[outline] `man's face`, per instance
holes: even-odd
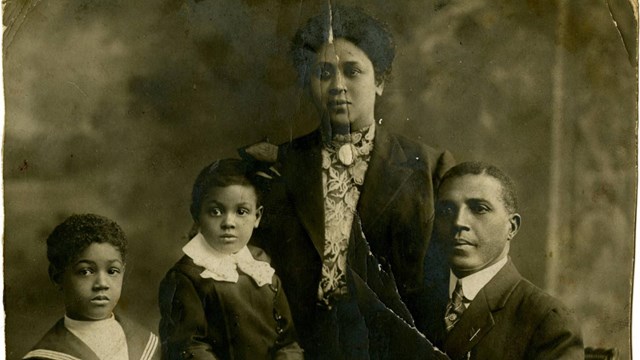
[[[78,259],[67,267],[62,275],[60,285],[64,295],[66,311],[66,315],[75,320],[102,320],[111,316],[113,309],[117,304],[120,298],[124,272],[124,263],[120,251],[109,243],[92,243],[79,255]]]
[[[483,174],[477,175],[469,174],[447,180],[441,186],[438,193],[435,224],[438,237],[446,242],[449,253],[449,262],[454,273],[459,277],[467,276],[483,269],[497,262],[508,254],[509,242],[517,232],[520,224],[520,215],[510,213],[505,207],[502,196],[502,185],[496,178]]]
[[[383,84],[376,81],[374,68],[372,63],[365,52],[348,40],[338,38],[332,43],[326,43],[318,51],[314,62],[311,67],[310,90],[314,103],[324,121],[328,119],[335,132],[339,129],[357,130],[365,127],[373,123],[376,95],[382,95]]]

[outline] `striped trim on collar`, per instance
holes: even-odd
[[[23,359],[36,358],[41,358],[55,360],[82,360],[80,359],[65,353],[51,350],[41,349],[37,349],[31,351],[24,356]]]
[[[37,358],[41,358],[55,360],[82,360],[78,358],[65,353],[51,350],[43,349],[37,349],[31,351],[24,356],[23,359]],[[156,351],[158,344],[158,337],[154,334],[150,332],[150,335],[140,360],[151,360]]]
[[[140,359],[141,360],[148,360],[152,359],[157,347],[158,343],[158,338],[155,334],[151,333],[150,332],[150,336],[146,346]]]

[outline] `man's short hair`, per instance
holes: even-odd
[[[473,162],[463,162],[453,167],[445,173],[440,182],[440,189],[446,181],[466,175],[480,175],[485,174],[494,178],[501,184],[502,192],[502,198],[504,206],[509,212],[514,213],[518,212],[518,204],[516,188],[513,182],[509,176],[497,167],[488,163],[471,161]]]
[[[47,257],[49,261],[49,275],[52,281],[58,283],[60,280],[60,276],[71,263],[76,260],[81,253],[93,243],[108,243],[112,245],[119,251],[124,263],[126,256],[128,243],[125,234],[119,225],[115,222],[105,217],[93,214],[74,214],[55,227],[46,240],[47,246]]]

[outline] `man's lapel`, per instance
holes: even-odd
[[[283,177],[286,185],[287,191],[291,196],[296,210],[296,214],[307,231],[318,253],[322,256],[324,247],[324,204],[321,167],[322,161],[320,131],[310,134],[305,142],[294,148],[289,149],[288,160],[285,165]]]
[[[365,179],[359,202],[358,210],[360,214],[364,228],[370,228],[378,219],[382,215],[403,185],[413,172],[411,168],[403,166],[407,161],[406,155],[397,140],[388,134],[383,127],[379,126],[376,129],[376,134],[374,142],[374,147]]]
[[[491,329],[495,323],[492,315],[492,311],[483,292],[481,291],[463,314],[459,321],[447,335],[444,345],[444,350],[453,359],[461,358],[475,346]]]
[[[473,301],[468,308],[463,314],[460,320],[449,333],[446,338],[444,345],[444,350],[449,354],[452,359],[460,358],[473,349],[487,333],[489,333],[495,324],[495,319],[493,314],[503,308],[516,287],[522,278],[510,260],[507,263],[483,289],[478,293]]]

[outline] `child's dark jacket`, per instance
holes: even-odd
[[[64,325],[64,318],[58,321],[42,338],[23,359],[80,360],[99,360],[96,354],[81,340],[67,329]],[[158,348],[158,337],[131,320],[116,314],[116,319],[123,328],[127,342],[129,360],[160,360],[160,352]]]
[[[161,315],[160,331],[163,359],[303,359],[302,350],[297,344],[289,307],[278,277],[274,274],[272,284],[259,287],[252,278],[241,272],[237,283],[225,282],[201,277],[204,268],[195,264],[190,257],[185,256],[167,273],[160,286],[159,300]],[[260,248],[248,247],[255,260],[268,261],[268,257]]]

